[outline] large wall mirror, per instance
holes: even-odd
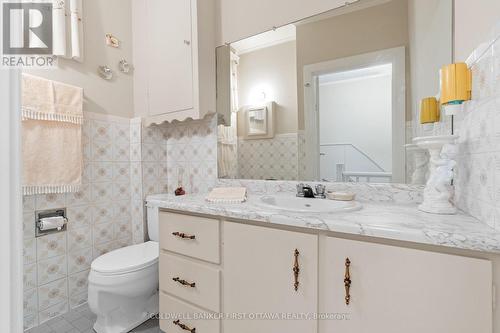
[[[219,47],[217,53],[218,164],[219,178],[245,179],[399,183],[410,182],[413,166],[405,146],[419,130],[419,103],[422,98],[437,95],[439,90],[439,68],[452,61],[453,15],[453,0],[361,0],[346,6]]]

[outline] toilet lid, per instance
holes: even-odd
[[[157,242],[150,241],[145,243],[129,246],[112,251],[97,258],[91,263],[91,269],[96,272],[108,274],[119,274],[139,270],[142,268],[147,267],[158,262],[159,251],[159,247]]]

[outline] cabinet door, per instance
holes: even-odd
[[[224,320],[224,332],[231,333],[274,333],[315,332],[317,328],[317,321],[296,319],[301,314],[312,314],[317,312],[317,236],[235,223],[227,222],[224,224],[223,259],[223,309],[225,313],[238,315],[238,318]],[[295,249],[299,252],[297,259],[299,268],[298,283],[298,290],[294,286],[295,281],[293,268],[295,263]]]
[[[193,77],[192,26],[192,15],[191,0],[147,0],[148,24],[148,36],[143,36],[148,39],[148,52],[150,60],[148,67],[148,87],[149,115],[155,115],[186,110],[193,108]]]
[[[332,238],[320,239],[320,278],[319,301],[321,313],[338,314],[333,320],[319,320],[320,333],[340,332],[347,333],[383,332],[388,333],[442,333],[446,332],[461,333],[492,333],[492,269],[489,261],[375,244]],[[346,292],[344,283],[346,257],[350,260],[349,270],[351,283],[349,306],[345,300]]]

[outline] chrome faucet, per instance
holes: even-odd
[[[310,185],[301,183],[300,183],[296,185],[297,191],[296,197],[313,198],[319,198],[326,199],[326,194],[325,196],[326,189],[324,185],[319,184],[315,186],[316,194],[313,189]]]

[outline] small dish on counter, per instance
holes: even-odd
[[[327,191],[326,195],[328,199],[338,201],[352,201],[354,200],[356,195],[355,193],[343,192]]]

